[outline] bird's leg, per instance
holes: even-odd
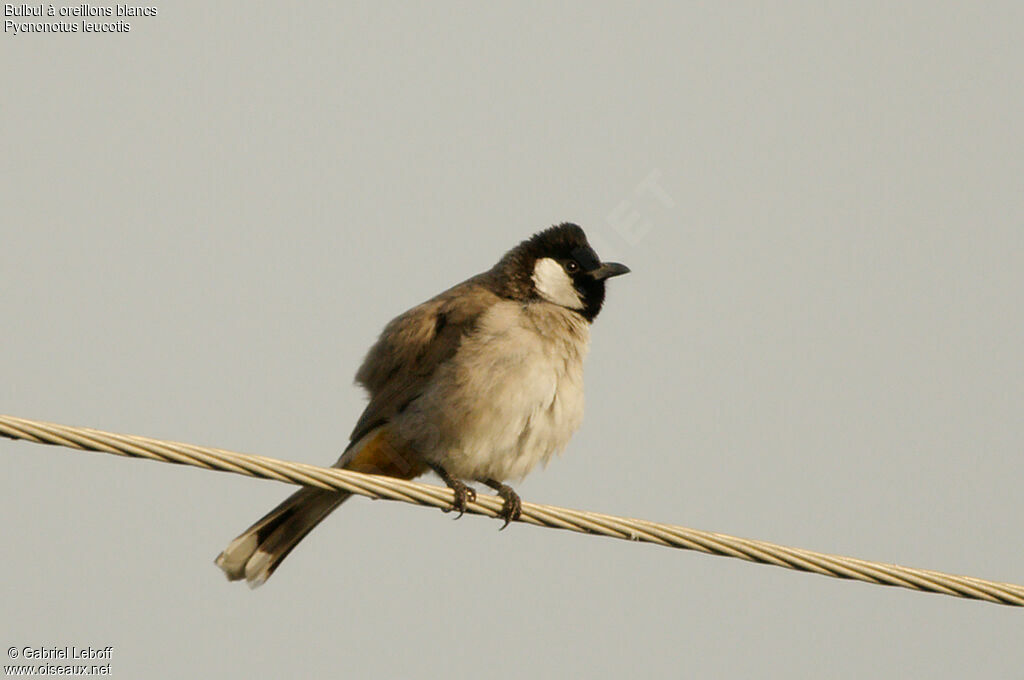
[[[504,499],[503,509],[500,517],[506,520],[500,530],[502,530],[507,527],[509,523],[520,518],[522,509],[522,502],[519,496],[512,488],[505,484],[489,478],[480,481],[497,491],[498,495]]]
[[[446,513],[455,510],[460,511],[456,519],[460,518],[464,513],[468,502],[472,502],[476,500],[476,491],[460,480],[453,477],[441,466],[437,464],[430,464],[430,467],[438,474],[448,487],[452,489],[454,496],[452,508],[442,510]]]

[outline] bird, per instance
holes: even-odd
[[[521,479],[537,465],[562,452],[584,417],[583,364],[590,343],[590,327],[604,305],[607,279],[631,272],[623,263],[601,261],[580,225],[564,222],[538,232],[506,252],[493,267],[400,314],[386,325],[356,373],[356,382],[367,390],[370,400],[353,428],[348,446],[333,467],[408,480],[433,470],[453,492],[452,510],[462,514],[477,494],[470,484],[479,482],[495,490],[502,499],[502,529],[521,516],[521,498],[506,482]],[[352,494],[304,486],[235,538],[214,561],[231,581],[244,579],[252,588],[264,584],[294,547]]]

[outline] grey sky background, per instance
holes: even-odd
[[[611,282],[587,364],[587,416],[566,453],[516,487],[527,500],[647,518],[797,546],[1019,583],[1024,582],[1024,368],[1024,175],[1022,5],[1018,3],[859,3],[823,10],[822,3],[506,4],[326,4],[302,8],[262,2],[172,2],[120,35],[2,35],[2,216],[0,220],[0,413],[197,443],[321,464],[334,462],[364,402],[351,379],[366,350],[389,318],[493,263],[505,250],[540,228],[568,219],[584,225],[603,257],[627,262],[634,273]],[[280,483],[2,440],[0,642],[8,646],[112,645],[115,677],[537,677],[1015,677],[1024,663],[1020,610],[807,575],[728,559],[516,525],[499,534],[496,522],[390,503],[350,502],[307,539],[266,586],[254,592],[226,581],[211,561],[233,536],[290,492]]]

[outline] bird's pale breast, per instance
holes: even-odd
[[[446,375],[436,375],[431,388],[410,404],[394,423],[427,460],[440,464],[451,474],[459,478],[508,480],[524,477],[536,464],[563,450],[583,418],[583,362],[589,343],[589,326],[578,314],[549,303],[521,303],[504,301],[495,305],[481,317],[475,332],[465,338],[455,356],[438,370]]]

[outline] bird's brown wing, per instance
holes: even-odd
[[[370,401],[350,435],[353,443],[401,411],[426,388],[438,367],[453,357],[464,337],[473,331],[480,316],[500,298],[488,287],[490,272],[472,278],[411,309],[392,320],[369,351],[356,375],[356,380],[370,392]]]

